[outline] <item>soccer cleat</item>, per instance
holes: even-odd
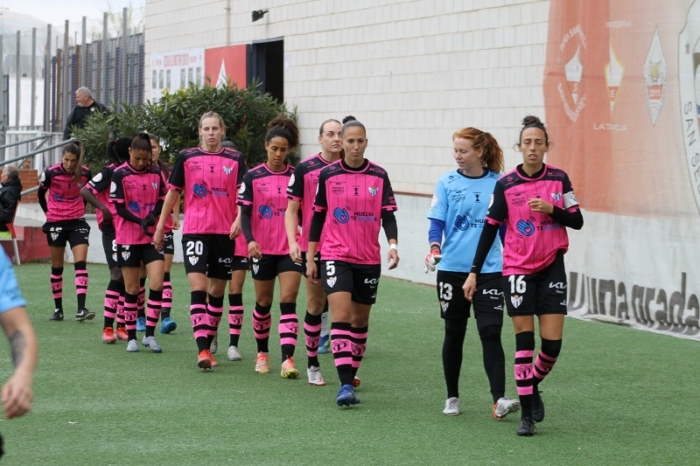
[[[535,423],[532,418],[525,417],[521,419],[519,426],[516,432],[518,436],[532,436],[535,432]]]
[[[349,384],[346,384],[341,386],[338,393],[336,397],[336,403],[340,406],[348,406],[358,404],[361,402],[356,396],[353,386]]]
[[[230,345],[227,351],[227,356],[229,361],[238,361],[242,360],[242,358],[236,346]]]
[[[307,373],[308,381],[309,385],[320,386],[325,386],[326,384],[323,378],[319,367],[313,366],[307,368]]]
[[[126,351],[129,352],[138,352],[139,350],[138,341],[135,339],[131,339],[133,340],[129,340],[127,346]]]
[[[116,336],[112,327],[106,327],[103,329],[102,336],[102,341],[107,344],[114,344],[117,340],[117,336]]]
[[[318,354],[326,354],[329,352],[330,346],[330,335],[325,335],[320,338],[320,340],[318,350]]]
[[[210,352],[215,355],[218,349],[218,334],[214,334],[213,338],[210,345]]]
[[[52,321],[63,321],[64,319],[64,315],[62,309],[55,309],[52,315],[49,320]]]
[[[128,334],[124,326],[117,326],[116,333],[117,339],[120,341],[127,341],[128,339]]]
[[[289,357],[281,364],[281,378],[287,378],[296,379],[299,375],[299,371],[295,368],[294,361],[294,357]]]
[[[492,414],[494,418],[499,419],[505,419],[508,414],[517,412],[520,408],[520,404],[519,401],[514,400],[503,397],[501,397],[493,406]]]
[[[533,387],[532,407],[532,411],[533,415],[532,417],[533,421],[538,422],[542,422],[545,416],[545,409],[541,397],[540,392],[537,387]]]
[[[361,385],[361,381],[358,377],[354,377],[353,379],[353,383],[352,384],[353,388],[357,388]]]
[[[255,372],[261,374],[265,374],[270,372],[269,365],[269,358],[268,354],[263,352],[259,352],[256,358],[255,367]]]
[[[442,411],[444,415],[454,416],[460,414],[459,405],[459,399],[456,397],[451,397],[446,400],[445,407]]]
[[[162,320],[160,328],[160,333],[163,334],[169,334],[174,331],[175,331],[177,327],[177,323],[169,318],[170,317],[167,317],[163,319]]]
[[[146,321],[145,317],[138,317],[136,323],[136,328],[137,332],[145,332],[146,328]]]
[[[158,344],[154,336],[144,336],[142,340],[142,345],[145,347],[149,348],[152,352],[157,353],[161,353],[162,349]]]
[[[215,358],[213,354],[212,355],[210,350],[210,354],[211,366],[212,368],[217,367],[218,367],[218,363]]]
[[[78,310],[76,314],[76,321],[81,322],[85,320],[91,320],[95,317],[95,313],[85,308]]]
[[[209,350],[205,349],[200,352],[198,356],[198,360],[197,364],[201,369],[205,371],[213,366],[212,365],[211,358],[211,354]]]

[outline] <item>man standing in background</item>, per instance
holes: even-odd
[[[90,90],[86,87],[80,87],[76,92],[76,105],[67,118],[65,128],[63,134],[63,140],[71,139],[73,127],[81,128],[85,126],[87,117],[91,114],[96,111],[107,113],[107,109],[103,104],[96,102],[93,98]]]

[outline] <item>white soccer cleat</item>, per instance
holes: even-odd
[[[242,360],[242,358],[236,346],[229,346],[228,350],[227,351],[227,356],[229,361],[238,361]]]
[[[325,386],[326,384],[321,374],[320,368],[315,366],[307,368],[307,372],[308,380],[309,385],[320,386]]]
[[[451,397],[446,400],[445,407],[442,414],[452,416],[459,415],[460,411],[459,410],[459,399],[455,397]]]
[[[499,419],[505,419],[507,415],[519,411],[520,407],[519,401],[506,398],[502,396],[493,406],[493,417]]]

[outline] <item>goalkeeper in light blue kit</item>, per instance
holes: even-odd
[[[425,260],[425,272],[437,270],[437,292],[441,314],[445,324],[445,333],[442,355],[447,392],[447,400],[442,414],[459,415],[459,380],[465,336],[472,303],[465,298],[462,287],[469,273],[481,233],[491,194],[503,168],[504,163],[503,152],[492,135],[475,128],[464,128],[453,134],[454,156],[458,169],[442,176],[438,181],[427,217],[430,221],[429,238],[431,250]],[[500,241],[494,241],[479,278],[479,295],[474,297],[473,307],[483,351],[483,361],[493,399],[492,413],[494,418],[502,419],[520,408],[519,402],[505,397],[505,361],[501,338],[503,320],[502,263],[502,249]]]

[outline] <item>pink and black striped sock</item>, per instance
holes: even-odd
[[[244,314],[244,310],[242,298],[242,294],[228,294],[229,304],[229,313],[228,317],[230,340],[230,346],[238,346],[240,336],[242,329]]]
[[[146,316],[146,336],[154,336],[155,331],[161,311],[162,301],[162,291],[150,289],[147,303]]]
[[[529,332],[522,332],[515,335],[516,339],[516,348],[514,368],[514,374],[522,411],[521,418],[532,417],[533,371],[532,365],[535,343],[534,332]]]
[[[207,313],[207,291],[192,291],[191,296],[190,315],[195,339],[200,352],[209,348],[208,333],[209,321]]]
[[[262,352],[269,353],[269,338],[271,323],[271,317],[270,312],[271,306],[262,306],[256,302],[252,318],[252,323],[254,334],[257,344],[258,352]]]
[[[224,300],[223,296],[215,297],[210,294],[209,293],[208,298],[207,312],[209,321],[208,336],[209,346],[218,332],[218,328],[223,314],[223,304]]]
[[[114,321],[116,317],[117,309],[120,297],[120,291],[123,286],[123,284],[115,280],[110,280],[105,293],[104,304],[104,327],[108,327],[112,328],[114,325]]]
[[[85,308],[87,290],[88,288],[89,279],[86,267],[86,261],[80,261],[74,263],[75,275],[75,283],[78,305],[78,310]]]
[[[125,297],[124,284],[120,283],[121,286],[119,299],[117,305],[116,317],[117,323],[117,327],[125,326],[124,307],[125,301]]]
[[[320,341],[320,335],[322,323],[322,319],[321,315],[314,316],[307,311],[305,315],[304,324],[304,330],[308,361],[308,367],[320,367],[318,356],[318,349]]]
[[[146,298],[145,287],[146,277],[140,278],[139,289],[138,300],[137,304],[138,318],[145,318],[145,304]]]
[[[353,363],[352,362],[353,369],[352,373],[354,378],[355,377],[360,366],[365,352],[368,335],[368,327],[366,326],[361,328],[351,327],[351,348]]]
[[[63,267],[51,267],[50,281],[53,297],[56,309],[62,309],[62,294],[63,278],[62,280]]]
[[[559,356],[562,344],[562,340],[553,340],[541,339],[541,349],[537,356],[533,365],[533,385],[537,387],[551,371]]]
[[[352,337],[352,329],[350,323],[340,322],[332,322],[331,327],[330,336],[331,340],[331,344],[335,365],[337,370],[341,385],[353,384],[353,376]]]
[[[281,310],[280,320],[278,326],[278,332],[280,337],[280,341],[282,356],[282,362],[289,358],[294,356],[299,327],[296,312],[296,303],[280,303],[280,312]]]
[[[172,299],[173,293],[171,280],[169,272],[164,273],[162,297],[161,317],[162,319],[169,318],[170,316],[172,305]]]
[[[138,295],[125,292],[124,309],[124,314],[125,322],[129,340],[136,340],[136,330],[137,308]]]

